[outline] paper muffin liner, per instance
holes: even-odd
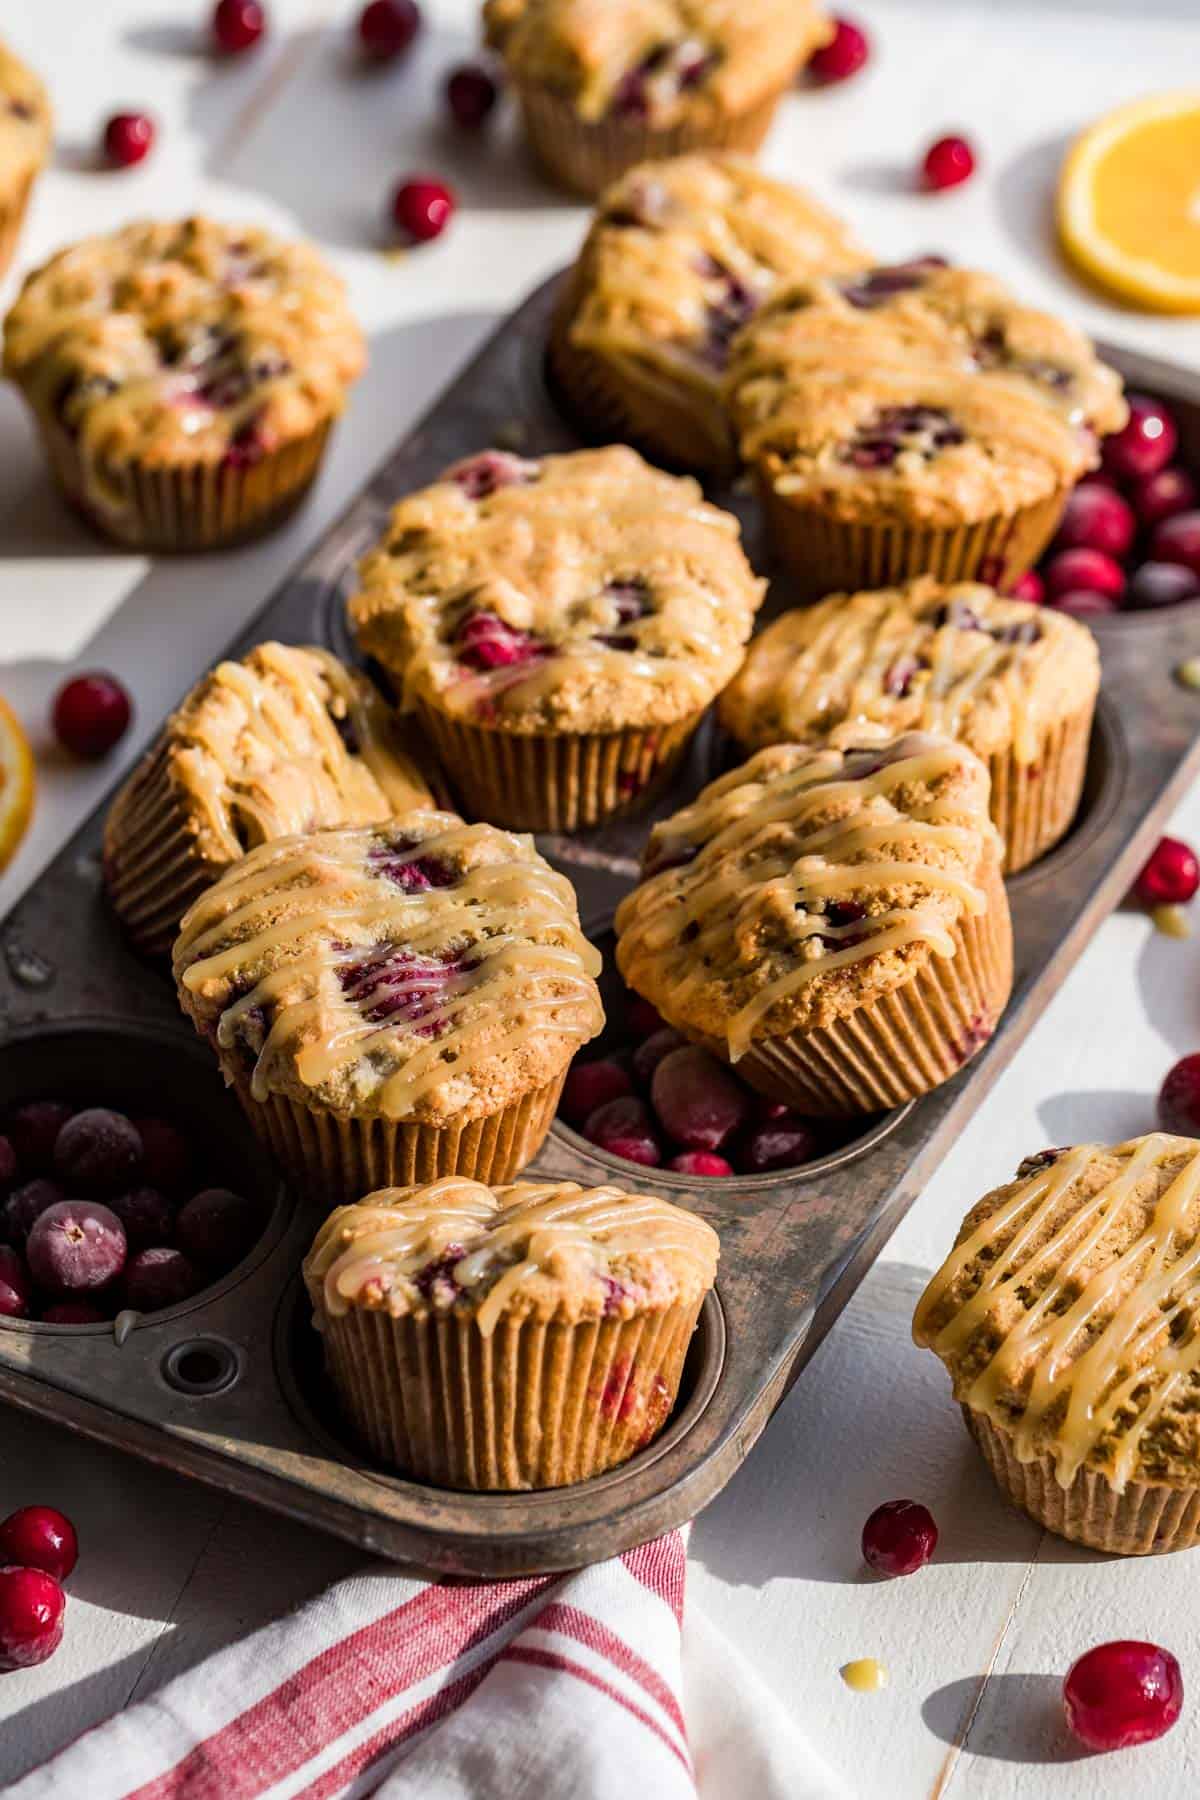
[[[161,958],[169,953],[185,911],[221,872],[210,868],[196,851],[188,814],[171,784],[166,740],[160,737],[126,780],[111,805],[105,824],[103,863],[105,883],[112,906],[134,946],[145,956]]]
[[[102,465],[89,480],[75,440],[55,419],[40,415],[37,421],[48,460],[60,486],[70,503],[103,535],[129,548],[161,552],[192,552],[231,546],[258,536],[277,525],[300,503],[317,474],[332,427],[328,418],[303,437],[293,439],[244,468],[208,463],[147,468],[135,459],[118,465]],[[103,498],[92,490],[99,485]]]
[[[1130,1481],[1121,1493],[1098,1471],[1082,1468],[1065,1489],[1056,1479],[1053,1460],[1048,1454],[1024,1464],[1015,1455],[1010,1437],[984,1414],[964,1405],[963,1417],[999,1488],[1008,1500],[1042,1526],[1060,1536],[1110,1554],[1130,1556],[1162,1553],[1192,1548],[1200,1541],[1200,1488]]]
[[[754,156],[764,140],[781,97],[792,86],[790,76],[751,107],[736,114],[657,129],[635,119],[611,117],[589,122],[581,118],[571,101],[535,83],[516,81],[514,86],[527,138],[539,164],[554,183],[593,200],[626,170],[643,161],[673,157],[695,151],[722,150]]]
[[[417,712],[446,774],[470,816],[509,830],[562,833],[593,827],[642,808],[669,781],[703,715],[703,708],[670,725],[628,728],[610,733],[517,734],[461,721],[421,700]]]
[[[372,1116],[342,1116],[283,1095],[270,1095],[262,1102],[252,1095],[249,1075],[222,1063],[251,1125],[297,1191],[328,1208],[353,1203],[379,1188],[428,1183],[454,1174],[493,1186],[509,1182],[533,1159],[544,1141],[554,1117],[566,1073],[492,1113],[444,1126]]]
[[[1082,709],[1049,724],[1042,734],[1034,761],[1024,763],[1010,751],[988,758],[991,781],[991,816],[1005,842],[1005,871],[1010,874],[1028,866],[1057,843],[1069,828],[1077,812],[1084,784],[1095,700],[1093,695]]]
[[[0,279],[4,276],[14,255],[30,197],[39,169],[31,172],[0,196]]]
[[[1071,488],[1058,487],[1042,500],[1011,513],[947,528],[888,521],[880,523],[844,521],[817,507],[804,505],[778,493],[770,481],[760,475],[757,485],[774,551],[797,586],[800,599],[817,600],[831,593],[897,585],[921,575],[931,575],[944,584],[975,580],[1006,589],[1036,561],[1057,530]]]
[[[346,1419],[377,1461],[418,1479],[453,1488],[486,1491],[551,1488],[585,1480],[623,1462],[658,1436],[673,1408],[702,1297],[627,1320],[608,1319],[566,1323],[505,1315],[490,1336],[483,1336],[473,1314],[440,1313],[423,1319],[394,1318],[380,1309],[353,1308],[342,1316],[322,1318],[326,1365]]]
[[[989,1040],[1008,1001],[1012,983],[1012,934],[1009,910],[999,866],[990,861],[979,877],[988,900],[983,914],[961,917],[953,932],[954,954],[947,958],[932,953],[902,986],[862,1005],[825,1028],[756,1040],[736,1065],[737,1072],[755,1088],[811,1117],[849,1117],[891,1109],[927,1092],[954,1076]],[[728,1047],[723,1039],[711,1039],[707,1046],[728,1060]]]

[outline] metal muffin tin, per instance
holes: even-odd
[[[614,1179],[688,1201],[721,1233],[720,1274],[692,1345],[677,1410],[660,1439],[621,1468],[571,1489],[479,1496],[407,1482],[371,1465],[347,1439],[327,1392],[297,1270],[317,1223],[279,1187],[178,1007],[169,979],[126,947],[100,892],[101,807],[0,925],[0,1109],[17,1099],[73,1091],[189,1119],[274,1206],[264,1239],[234,1274],[184,1305],[144,1319],[119,1348],[109,1326],[69,1328],[0,1320],[0,1397],[75,1429],[343,1536],[372,1551],[444,1572],[498,1575],[572,1567],[619,1551],[691,1518],[728,1480],[898,1222],[1149,852],[1167,812],[1200,765],[1200,696],[1173,678],[1177,664],[1200,651],[1200,601],[1155,614],[1116,616],[1097,625],[1105,673],[1083,804],[1072,834],[1047,858],[1008,881],[1017,944],[1014,997],[992,1042],[950,1084],[879,1122],[823,1160],[786,1173],[702,1183],[621,1163],[557,1123],[533,1169],[589,1184]],[[556,283],[548,282],[511,316],[233,646],[235,656],[265,637],[325,643],[350,656],[341,607],[356,557],[378,533],[391,502],[466,453],[496,443],[527,454],[575,448],[580,440],[542,380],[542,350]],[[541,848],[576,882],[585,923],[602,939],[616,902],[633,880],[648,817],[576,839],[546,838]],[[1131,384],[1169,398],[1181,422],[1185,457],[1200,465],[1200,378],[1158,361],[1107,350]],[[675,809],[713,770],[724,752],[708,728],[657,815]],[[767,567],[753,518],[746,518],[747,546],[758,567]],[[767,613],[790,603],[784,579],[775,582]],[[716,499],[742,511],[740,496],[717,492]]]

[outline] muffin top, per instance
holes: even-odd
[[[307,244],[284,242],[259,227],[191,218],[178,222],[140,222],[65,249],[28,277],[5,322],[4,371],[24,388],[40,413],[53,415],[91,459],[118,463],[133,456],[151,465],[200,462],[247,468],[287,441],[302,437],[338,413],[365,360],[362,335],[348,308],[342,281]]]
[[[902,983],[930,954],[953,955],[959,918],[987,908],[985,878],[998,859],[998,838],[988,817],[989,781],[986,769],[970,749],[934,734],[914,732],[864,748],[776,745],[705,788],[694,803],[653,828],[641,883],[622,902],[616,914],[618,967],[628,984],[655,1004],[669,1022],[701,1038],[724,1038],[734,1062],[759,1038],[823,1027]]]
[[[654,129],[668,129],[683,122],[713,121],[749,110],[788,83],[814,50],[830,38],[830,23],[808,0],[641,0],[485,0],[484,13],[487,42],[502,53],[511,74],[519,82],[542,86],[570,101],[585,122],[614,117]]]
[[[454,1176],[425,1186],[384,1189],[329,1214],[304,1262],[304,1276],[318,1321],[364,1307],[398,1316],[470,1311],[486,1336],[504,1316],[527,1316],[564,1323],[609,1318],[625,1319],[680,1303],[693,1303],[714,1284],[719,1247],[717,1233],[698,1216],[666,1200],[609,1186],[585,1189],[572,1182],[539,1183],[527,1181],[494,1188]]]
[[[914,1316],[914,1337],[947,1364],[956,1398],[1010,1434],[1022,1462],[1049,1455],[1063,1487],[1084,1467],[1101,1472],[1119,1492],[1129,1480],[1195,1485],[1200,1477],[1200,1144],[1194,1139],[1155,1133],[1111,1147],[1092,1144],[1040,1152],[1021,1163],[1016,1179],[988,1193],[966,1216],[951,1254],[930,1282]]]
[[[708,703],[738,668],[763,591],[742,551],[737,520],[705,502],[696,481],[658,472],[626,446],[525,460],[494,450],[469,459],[394,507],[384,541],[364,559],[348,612],[362,648],[402,680],[406,704],[428,698],[443,710],[511,732],[598,731],[676,721]]]
[[[998,595],[992,588],[972,583],[945,585],[925,576],[899,587],[832,596],[816,605],[782,614],[753,641],[741,670],[720,698],[720,722],[746,748],[818,738],[861,721],[874,721],[892,732],[921,728],[958,738],[983,758],[1010,750],[1022,762],[1036,760],[1046,726],[1093,702],[1101,671],[1094,638],[1086,626],[1060,612]]]
[[[313,833],[264,844],[235,865],[187,911],[173,953],[180,1003],[200,1032],[242,1071],[256,1100],[279,1093],[338,1113],[442,1124],[488,1114],[557,1078],[579,1046],[599,1032],[604,1021],[595,980],[601,959],[580,931],[574,888],[536,853],[531,839],[434,811],[413,811],[383,826]]]
[[[44,162],[49,148],[52,130],[52,117],[47,93],[39,77],[0,42],[0,188],[6,199],[10,187],[29,178]]]

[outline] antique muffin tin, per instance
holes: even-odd
[[[616,1552],[691,1518],[729,1479],[879,1250],[1150,850],[1165,816],[1200,764],[1200,695],[1173,678],[1178,663],[1200,652],[1200,601],[1155,614],[1115,616],[1098,624],[1105,676],[1081,814],[1069,837],[1044,860],[1009,881],[1017,947],[1013,1000],[992,1043],[943,1089],[871,1125],[837,1152],[795,1171],[697,1184],[667,1171],[633,1170],[557,1123],[533,1168],[542,1175],[633,1183],[690,1202],[721,1232],[721,1270],[692,1345],[678,1408],[662,1437],[622,1468],[571,1489],[489,1496],[458,1493],[401,1480],[371,1465],[346,1438],[326,1389],[297,1269],[317,1223],[278,1183],[178,1007],[165,971],[141,961],[123,942],[100,889],[101,807],[0,925],[0,1109],[23,1097],[77,1092],[140,1110],[166,1109],[207,1134],[273,1208],[264,1238],[237,1271],[184,1305],[143,1319],[120,1346],[110,1325],[72,1328],[0,1320],[0,1397],[82,1432],[339,1534],[375,1552],[445,1572],[499,1575],[569,1567]],[[396,498],[470,451],[495,444],[529,454],[576,447],[579,439],[543,383],[541,352],[555,289],[549,281],[502,327],[232,647],[235,656],[265,637],[325,643],[350,656],[342,609],[353,565]],[[604,948],[615,903],[633,879],[646,818],[579,839],[545,838],[541,847],[576,883],[585,924]],[[1185,456],[1200,465],[1200,379],[1158,361],[1107,350],[1131,384],[1169,398],[1182,425]],[[695,791],[726,753],[707,728],[661,813]],[[766,565],[750,519],[746,543],[757,565]],[[767,611],[789,604],[784,581],[776,583]],[[740,496],[715,495],[738,510]]]

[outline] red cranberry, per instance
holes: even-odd
[[[1078,618],[1085,618],[1110,614],[1118,610],[1118,601],[1111,595],[1088,589],[1075,589],[1060,595],[1047,603],[1053,608]]]
[[[1177,447],[1177,431],[1171,415],[1158,401],[1145,395],[1128,394],[1129,417],[1125,427],[1103,440],[1102,463],[1106,472],[1123,480],[1143,478],[1156,474],[1169,462]]]
[[[174,1234],[175,1223],[171,1207],[162,1193],[153,1187],[143,1186],[113,1197],[107,1203],[120,1220],[125,1232],[127,1245],[130,1252],[168,1241]]]
[[[15,1149],[8,1137],[0,1135],[0,1193],[5,1193],[12,1187],[19,1175],[19,1165]]]
[[[1034,604],[1043,603],[1045,596],[1045,584],[1040,574],[1035,569],[1028,569],[1009,587],[1008,592],[1011,597]]]
[[[159,1118],[136,1118],[133,1123],[142,1144],[142,1175],[147,1184],[169,1194],[187,1185],[191,1164],[191,1148],[186,1138],[175,1126]]]
[[[160,1246],[144,1249],[130,1259],[125,1269],[124,1294],[126,1306],[137,1310],[151,1312],[182,1302],[196,1292],[201,1283],[194,1266],[182,1252],[172,1247]]]
[[[1063,1700],[1068,1726],[1080,1741],[1093,1750],[1118,1750],[1161,1738],[1176,1723],[1183,1705],[1183,1682],[1179,1663],[1173,1654],[1152,1643],[1124,1640],[1102,1644],[1085,1653],[1072,1666],[1063,1682]]]
[[[1175,514],[1160,523],[1153,532],[1150,548],[1152,560],[1184,565],[1200,579],[1200,509]]]
[[[602,1106],[587,1119],[583,1134],[589,1141],[626,1160],[646,1166],[657,1166],[662,1160],[661,1149],[655,1136],[648,1112],[643,1102],[631,1096],[615,1099]]]
[[[924,156],[921,169],[922,184],[927,191],[939,191],[953,188],[967,181],[974,172],[976,164],[975,155],[968,141],[963,136],[951,135],[939,139],[932,144]]]
[[[718,1178],[731,1177],[734,1172],[732,1165],[723,1157],[713,1152],[697,1150],[691,1150],[680,1153],[671,1159],[668,1168],[691,1177]]]
[[[1124,499],[1105,483],[1085,482],[1076,487],[1068,500],[1055,542],[1055,549],[1090,548],[1119,559],[1129,551],[1134,535],[1135,523],[1132,511]]]
[[[264,34],[267,23],[265,10],[258,0],[218,0],[212,16],[212,37],[216,48],[224,54],[238,54],[252,47]]]
[[[1163,1080],[1157,1101],[1157,1115],[1159,1126],[1163,1131],[1178,1135],[1200,1137],[1200,1053],[1191,1053],[1175,1063]]]
[[[7,1129],[8,1135],[16,1151],[23,1171],[27,1174],[45,1173],[52,1167],[54,1147],[61,1128],[76,1110],[67,1104],[54,1101],[32,1101],[16,1109],[10,1118]]]
[[[358,35],[364,52],[374,60],[389,61],[407,50],[420,28],[421,16],[415,0],[372,0],[363,8],[358,21]]]
[[[70,1194],[105,1196],[121,1191],[141,1169],[142,1143],[135,1127],[125,1115],[107,1108],[95,1107],[75,1114],[63,1127],[56,1142],[54,1156],[55,1174]]]
[[[411,243],[422,243],[438,238],[450,222],[456,207],[455,195],[448,186],[432,178],[413,177],[397,185],[392,198],[392,219],[399,232]]]
[[[113,115],[104,126],[103,145],[105,158],[112,167],[122,168],[136,165],[146,157],[153,145],[156,134],[155,122],[145,113],[127,112]]]
[[[1200,596],[1200,576],[1182,565],[1165,562],[1148,561],[1141,564],[1132,575],[1126,595],[1126,606],[1132,610],[1152,610],[1167,606],[1173,606]]]
[[[498,91],[495,81],[487,70],[475,64],[464,64],[452,71],[446,83],[446,98],[449,109],[457,125],[465,130],[478,130],[483,126],[496,104]]]
[[[240,1262],[258,1240],[264,1222],[261,1208],[254,1200],[226,1188],[210,1188],[200,1192],[187,1202],[178,1215],[175,1233],[179,1247],[191,1261],[209,1273],[223,1274]]]
[[[18,1249],[23,1248],[33,1224],[47,1208],[66,1199],[63,1189],[55,1182],[43,1177],[38,1177],[14,1191],[8,1196],[0,1213],[0,1235]]]
[[[54,1508],[43,1505],[28,1505],[13,1512],[0,1525],[0,1562],[42,1570],[59,1582],[65,1582],[75,1567],[78,1557],[77,1535],[69,1519]]]
[[[700,1046],[687,1045],[669,1052],[654,1070],[650,1097],[655,1112],[668,1136],[685,1149],[717,1151],[749,1118],[750,1104],[744,1088],[714,1056]]]
[[[649,1037],[663,1027],[665,1022],[657,1010],[646,1000],[639,996],[635,995],[630,998],[626,1015],[626,1023],[631,1035],[639,1039]]]
[[[92,672],[73,678],[60,688],[53,703],[52,722],[54,733],[61,745],[75,756],[88,760],[103,757],[119,742],[128,728],[132,715],[132,705],[127,691],[115,677],[103,672]]]
[[[796,1166],[811,1161],[822,1152],[822,1144],[813,1126],[784,1109],[783,1117],[758,1124],[735,1145],[734,1153],[738,1170],[742,1173],[759,1173]]]
[[[867,62],[870,51],[869,40],[862,27],[846,18],[836,16],[833,20],[834,34],[830,41],[815,51],[809,60],[808,71],[811,78],[822,85],[837,83],[857,73]]]
[[[1196,485],[1189,473],[1181,467],[1171,466],[1160,470],[1135,484],[1131,490],[1133,504],[1139,520],[1145,527],[1152,527],[1164,519],[1196,507],[1198,493]]]
[[[560,1103],[560,1112],[572,1125],[581,1126],[599,1109],[611,1101],[628,1096],[634,1091],[627,1071],[616,1062],[607,1058],[575,1064],[570,1068],[564,1086]]]
[[[35,1666],[47,1660],[57,1649],[62,1639],[66,1597],[57,1580],[41,1569],[16,1566],[0,1567],[0,1669],[8,1671]]]
[[[647,1086],[651,1083],[655,1071],[662,1059],[672,1051],[683,1046],[686,1042],[681,1033],[669,1026],[663,1026],[641,1042],[635,1049],[632,1056],[632,1064],[634,1072],[640,1082]]]
[[[68,1296],[102,1288],[125,1266],[127,1248],[124,1230],[119,1219],[108,1207],[89,1201],[68,1200],[52,1206],[42,1213],[30,1232],[26,1248],[28,1265],[36,1281],[49,1292]]]
[[[868,1565],[877,1572],[889,1576],[909,1575],[925,1565],[932,1558],[938,1539],[937,1526],[928,1509],[919,1503],[905,1499],[885,1503],[874,1510],[865,1523],[862,1534],[862,1554]]]
[[[1148,908],[1163,904],[1185,904],[1193,898],[1200,887],[1200,862],[1187,844],[1175,838],[1163,837],[1138,876],[1134,886],[1137,896]]]
[[[98,1308],[85,1302],[73,1301],[64,1301],[49,1305],[40,1312],[39,1317],[43,1322],[67,1325],[80,1325],[106,1322],[107,1315]]]
[[[1052,601],[1060,595],[1079,590],[1088,590],[1120,597],[1125,587],[1125,575],[1119,563],[1102,551],[1080,547],[1059,552],[1050,559],[1044,570],[1045,591]]]
[[[31,1297],[31,1290],[28,1273],[21,1258],[13,1248],[6,1245],[0,1247],[0,1317],[11,1317],[24,1318],[29,1316]]]

